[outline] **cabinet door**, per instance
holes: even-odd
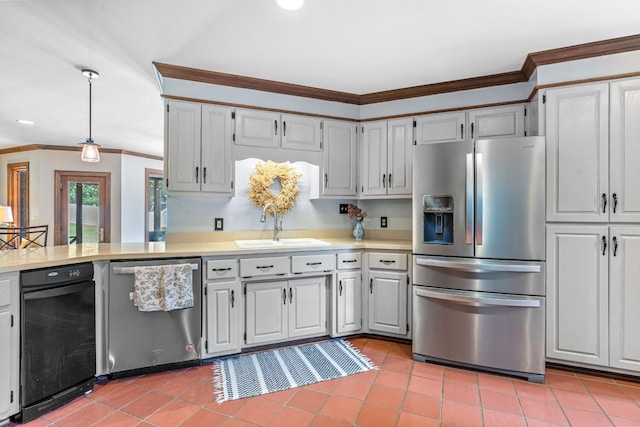
[[[254,283],[246,284],[246,344],[255,344],[282,341],[288,337],[287,325],[288,305],[287,281],[275,281],[277,282]]]
[[[202,110],[201,175],[201,191],[217,193],[232,193],[233,168],[232,147],[232,109],[211,105],[203,105]]]
[[[387,190],[387,125],[385,120],[380,122],[371,122],[365,123],[362,127],[362,145],[361,174],[362,178],[361,189],[361,196],[385,195]]]
[[[356,332],[361,329],[361,271],[356,271],[342,272],[337,274],[338,287],[337,298],[337,326],[336,328],[338,333]]]
[[[280,115],[272,112],[254,110],[236,109],[235,116],[235,144],[249,146],[278,148],[280,140]]]
[[[371,271],[369,275],[369,307],[368,326],[370,331],[376,331],[404,335],[407,333],[407,273]]]
[[[510,106],[487,108],[469,110],[469,125],[470,139],[484,139],[510,137],[519,137],[524,136],[524,105],[508,105]]]
[[[318,118],[286,114],[283,114],[281,118],[282,124],[282,133],[281,144],[282,148],[310,151],[320,151],[322,134],[321,126],[322,120]]]
[[[608,188],[609,165],[608,156],[608,85],[604,83],[550,89],[546,93],[547,197],[547,221],[586,222],[607,222],[609,217]]]
[[[288,282],[289,289],[288,312],[288,322],[289,320],[288,332],[289,338],[293,338],[309,336],[319,336],[327,334],[326,313],[326,280],[324,276],[315,278],[292,280]]]
[[[240,351],[240,338],[239,325],[241,320],[239,314],[240,294],[239,290],[241,285],[236,281],[225,281],[223,282],[211,282],[206,285],[206,319],[207,337],[206,335],[207,346],[206,350],[208,354],[234,353]]]
[[[410,196],[412,192],[413,141],[413,119],[401,119],[391,120],[387,122],[387,171],[388,175],[387,180],[387,194],[392,195],[405,195]]]
[[[547,295],[546,350],[548,358],[608,366],[608,336],[608,244],[605,250],[604,242],[608,242],[608,227],[593,225],[547,225]]]
[[[610,218],[611,222],[640,222],[640,168],[640,79],[616,81],[610,85],[611,94],[610,117],[610,151],[609,186],[611,207]]]
[[[466,112],[454,112],[450,113],[434,114],[422,116],[416,118],[416,140],[417,144],[423,144],[462,141],[465,140],[465,122]]]
[[[19,345],[19,332],[18,328],[19,322],[19,302],[18,273],[0,276],[0,392],[0,420],[6,419],[19,411],[18,400],[19,366],[18,361],[20,352]]]
[[[640,227],[615,226],[610,228],[611,247],[609,251],[610,267],[610,311],[611,315],[610,336],[610,365],[617,368],[640,371],[640,341],[637,334],[640,329],[640,310],[638,310],[638,301],[640,301],[640,246]]]
[[[167,102],[166,134],[167,136],[166,147],[167,156],[166,161],[166,182],[168,191],[200,191],[201,172],[200,167],[201,149],[201,105],[197,103],[184,102],[171,100]]]
[[[332,120],[325,120],[323,127],[323,139],[324,143],[323,154],[322,189],[322,194],[332,196],[356,196],[356,124],[351,122],[338,121]]]

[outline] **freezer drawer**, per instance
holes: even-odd
[[[545,362],[545,342],[544,338],[545,324],[545,298],[516,295],[454,290],[413,285],[413,354],[424,358],[450,362],[512,373],[519,373],[539,381],[544,374]]]

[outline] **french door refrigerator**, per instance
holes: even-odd
[[[432,360],[524,376],[533,381],[542,381],[544,377],[545,243],[545,142],[543,137],[523,137],[422,145],[414,147],[413,244],[413,351],[415,360]]]

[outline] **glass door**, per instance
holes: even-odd
[[[166,198],[163,175],[163,170],[145,169],[146,178],[145,211],[146,212],[145,221],[145,241],[153,242],[156,241],[164,241],[166,232],[166,217],[167,213],[166,204]]]

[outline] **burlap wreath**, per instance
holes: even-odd
[[[293,208],[295,199],[299,193],[299,189],[297,185],[297,180],[303,175],[287,163],[277,163],[270,161],[256,164],[256,173],[249,176],[249,185],[250,189],[248,197],[254,204],[262,208],[269,203],[274,204],[279,215],[285,214]],[[271,186],[275,178],[280,181],[281,191],[277,194],[271,193]],[[266,211],[271,215],[274,213],[270,209]]]

